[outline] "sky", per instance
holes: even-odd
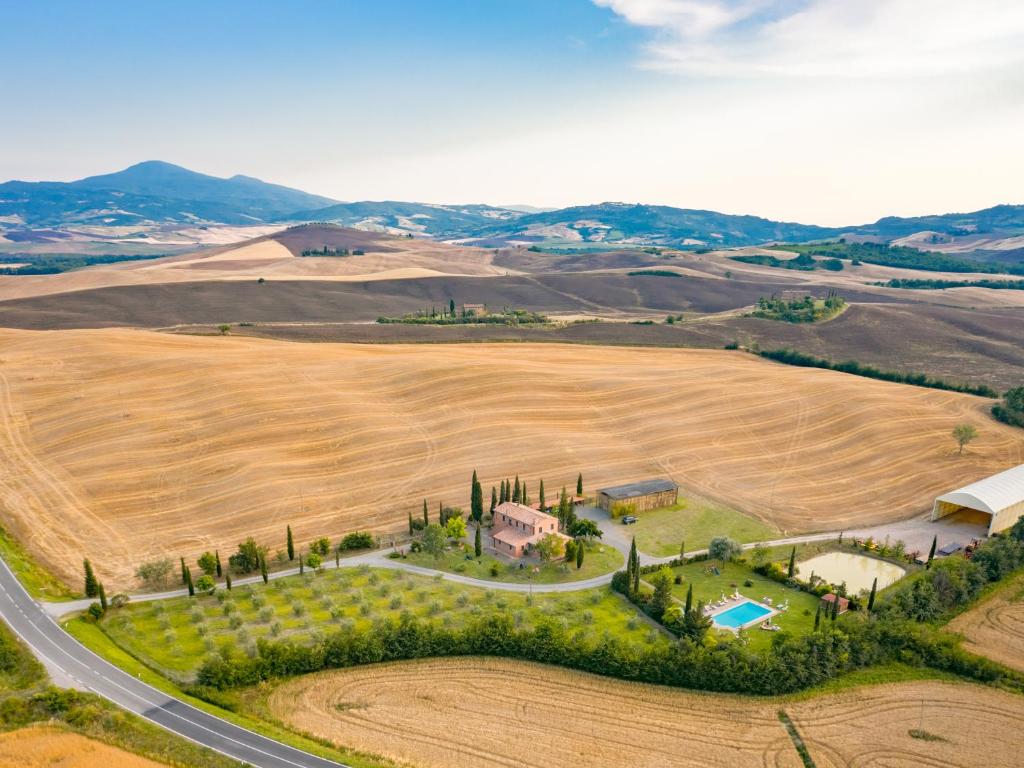
[[[157,158],[218,176],[245,174],[343,200],[390,200],[555,207],[610,201],[655,203],[835,226],[870,222],[882,216],[970,211],[1001,203],[1024,203],[1024,2],[1005,0],[410,0],[138,3],[0,0],[0,94],[0,179],[70,180]]]

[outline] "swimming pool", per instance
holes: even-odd
[[[772,609],[755,602],[748,600],[747,601],[716,614],[711,617],[714,624],[720,628],[731,629],[738,629],[761,620],[774,613]]]

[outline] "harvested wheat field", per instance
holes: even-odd
[[[39,332],[0,330],[0,451],[6,466],[0,482],[3,522],[55,571],[77,583],[82,554],[89,554],[108,587],[125,587],[137,563],[153,556],[193,556],[213,546],[225,553],[250,534],[273,549],[283,546],[284,524],[291,523],[299,542],[361,529],[401,531],[423,500],[468,506],[469,478],[475,467],[486,487],[519,473],[534,495],[542,472],[550,494],[583,472],[588,493],[603,485],[667,474],[689,489],[747,511],[786,531],[850,528],[906,517],[927,509],[936,493],[1024,461],[1024,433],[994,422],[980,398],[777,364],[737,352],[590,347],[552,344],[382,345],[301,344],[242,337],[194,337],[125,330]],[[964,420],[979,425],[980,438],[959,458],[949,431]]]
[[[1024,671],[1024,577],[1019,577],[995,594],[972,609],[958,616],[949,626],[949,630],[962,634],[965,640],[964,647],[968,650],[1018,670]]]
[[[160,768],[161,764],[73,733],[49,726],[33,726],[6,733],[0,734],[0,768],[111,768]]]
[[[271,713],[298,729],[344,745],[427,768],[522,766],[579,768],[589,766],[730,766],[734,768],[797,768],[802,762],[776,713],[784,708],[805,740],[818,768],[942,766],[948,768],[984,765],[996,768],[1015,766],[1024,716],[1020,697],[970,684],[908,683],[862,689],[794,703],[690,692],[609,679],[525,662],[491,659],[444,659],[375,666],[298,678],[279,687],[269,697]],[[910,737],[911,729],[942,737],[942,742]]]
[[[968,683],[915,682],[868,687],[840,694],[818,697],[784,707],[803,738],[818,768],[915,768],[922,766],[937,768],[1012,768],[1019,765],[1024,727],[1024,697]]]

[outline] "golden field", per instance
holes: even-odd
[[[790,715],[819,768],[908,768],[920,766],[1011,768],[1016,762],[1024,711],[1019,697],[974,685],[922,682],[873,687],[793,703],[689,692],[610,679],[524,662],[471,658],[407,662],[312,675],[287,682],[272,692],[268,704],[273,715],[303,732],[424,768],[511,768],[664,767],[799,768],[801,761],[777,714],[781,707]],[[942,742],[911,737],[911,729],[943,738]]]
[[[964,648],[1015,669],[1024,672],[1024,577],[1018,577],[995,594],[953,620],[948,629],[964,636]]]
[[[725,502],[790,532],[846,528],[904,518],[928,509],[935,494],[1024,461],[1024,433],[993,422],[980,398],[777,364],[737,352],[522,344],[410,345],[303,344],[235,337],[193,337],[128,330],[38,332],[0,330],[0,451],[5,465],[0,480],[1,521],[53,570],[77,584],[82,555],[90,555],[109,588],[128,586],[137,563],[156,556],[194,556],[209,547],[225,553],[250,534],[273,550],[284,545],[284,525],[291,524],[300,543],[357,529],[402,530],[410,510],[419,515],[422,500],[468,506],[469,477],[476,468],[485,487],[519,473],[535,498],[542,475],[550,495],[583,472],[588,493],[605,484],[669,475],[686,489]],[[964,420],[978,425],[981,435],[960,458],[949,431]]]
[[[70,732],[47,726],[32,726],[11,732],[0,734],[0,768],[160,768],[161,764]]]

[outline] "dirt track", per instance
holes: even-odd
[[[487,768],[520,766],[554,768],[621,766],[796,768],[802,764],[776,713],[782,707],[794,721],[819,768],[908,768],[919,766],[1009,768],[1016,765],[1024,713],[1019,697],[969,684],[909,683],[861,689],[797,702],[777,701],[695,693],[602,678],[523,662],[475,658],[430,660],[368,667],[296,678],[275,690],[268,703],[273,714],[303,731],[353,747],[429,768]],[[935,742],[911,737],[910,730],[921,730],[945,740]]]
[[[589,491],[601,485],[666,474],[702,495],[722,500],[792,532],[870,525],[923,512],[937,493],[1024,460],[1024,434],[990,420],[982,399],[771,363],[742,353],[554,345],[308,345],[255,339],[182,337],[137,331],[0,332],[0,445],[8,472],[0,479],[3,522],[59,574],[77,583],[82,554],[90,554],[109,587],[127,585],[136,564],[155,555],[192,556],[211,546],[226,552],[249,534],[277,549],[290,522],[300,542],[357,529],[397,530],[423,500],[468,505],[468,479],[475,467],[486,486],[519,473],[535,492],[541,473],[551,491],[584,473]],[[978,424],[982,436],[959,458],[948,432],[963,420]]]

